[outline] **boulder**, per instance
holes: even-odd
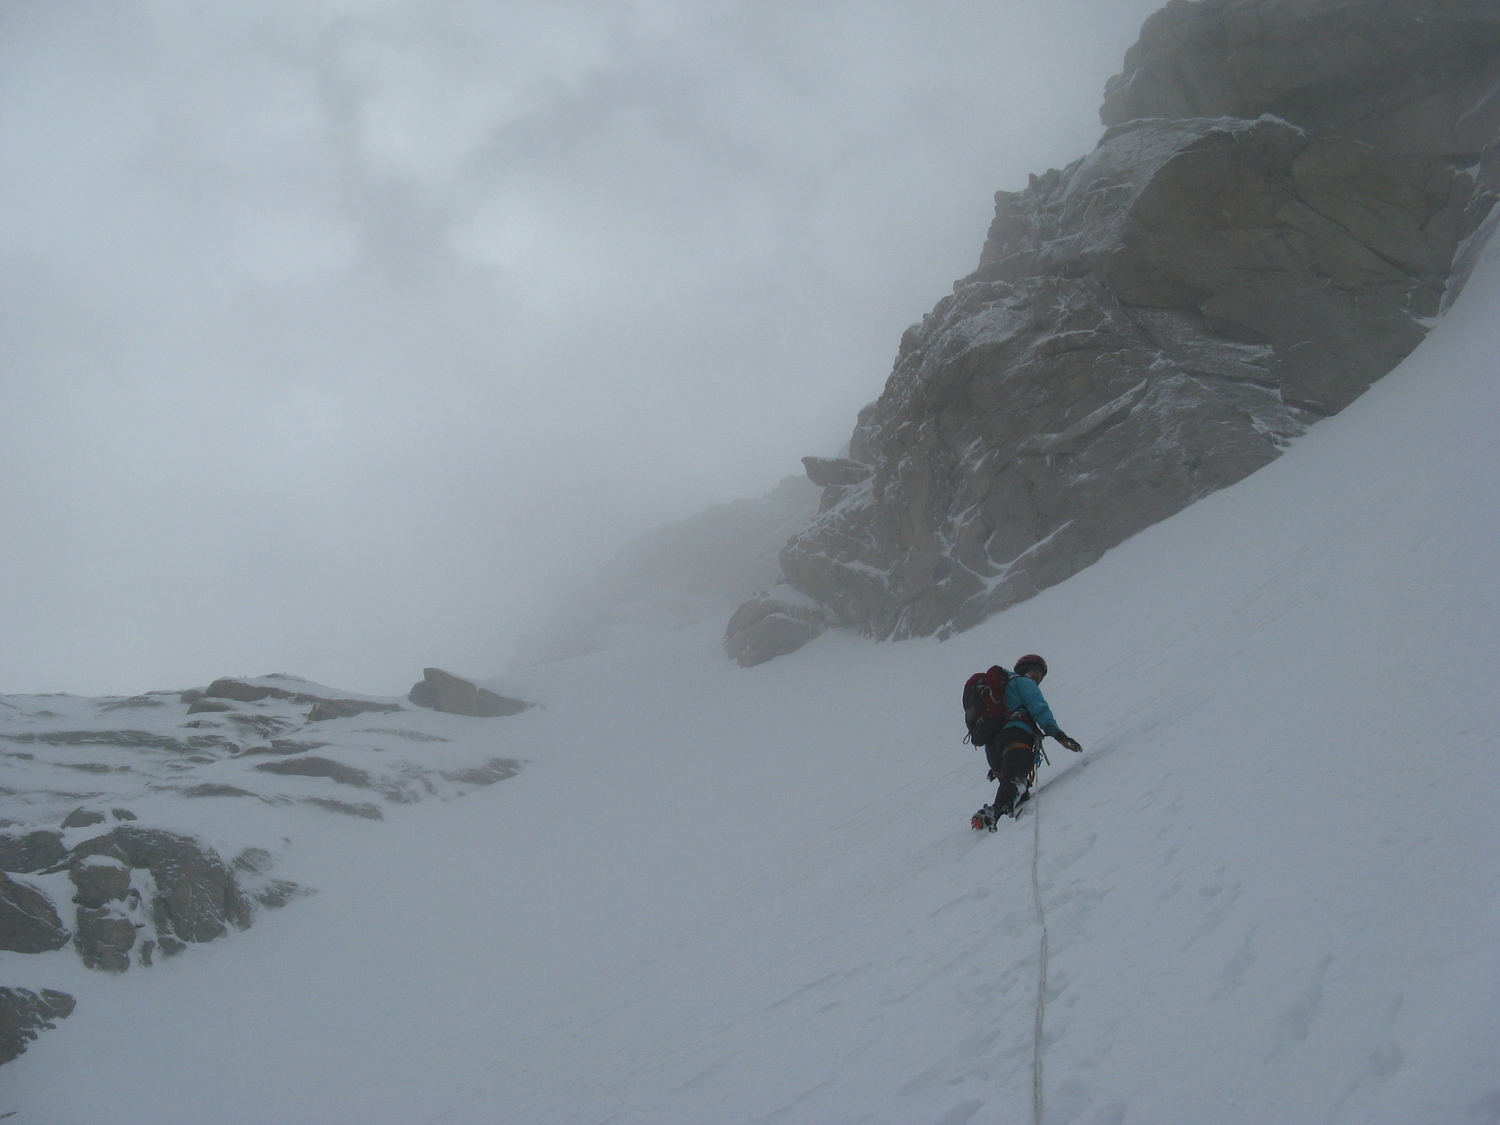
[[[36,830],[25,834],[0,836],[0,871],[32,873],[54,865],[62,861],[66,853],[60,832],[45,830]]]
[[[742,666],[749,667],[796,650],[820,635],[831,623],[827,613],[809,598],[786,586],[780,586],[772,591],[754,596],[738,608],[727,625],[724,643],[727,653]]]
[[[222,678],[212,682],[203,693],[206,697],[232,700],[240,702],[254,702],[275,696],[281,698],[291,698],[294,693],[281,689],[265,686],[249,684],[232,678]]]
[[[74,937],[75,947],[85,966],[94,970],[118,973],[127,971],[131,964],[130,951],[136,942],[136,927],[129,917],[117,908],[107,906],[98,908],[79,906]]]
[[[64,927],[51,900],[40,890],[0,873],[0,950],[21,953],[40,953],[60,948],[67,943],[71,935]]]
[[[106,815],[101,811],[78,807],[68,814],[61,823],[62,828],[71,828],[86,827],[96,824],[103,823],[106,819]]]
[[[516,714],[532,706],[529,702],[503,696],[478,686],[473,682],[436,668],[425,668],[424,680],[414,685],[408,697],[416,705],[442,712],[475,717],[502,717]]]
[[[54,1020],[66,1018],[75,1010],[76,1002],[70,994],[50,989],[43,989],[38,992],[20,988],[0,987],[0,1064],[11,1061],[23,1053],[28,1045],[43,1031],[55,1028]]]

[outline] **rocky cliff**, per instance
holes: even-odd
[[[1124,538],[1262,467],[1310,424],[1343,408],[1411,352],[1460,286],[1500,190],[1500,5],[1485,0],[1175,0],[1148,20],[1100,110],[1107,131],[1091,155],[1002,193],[977,269],[904,335],[883,394],[860,413],[845,460],[806,459],[809,479],[824,487],[818,516],[781,551],[782,583],[740,605],[726,632],[726,651],[747,666],[794,649],[832,625],[884,640],[964,629],[1087,566]]]

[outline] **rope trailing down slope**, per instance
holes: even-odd
[[[1048,935],[1038,877],[1038,865],[1040,834],[1039,803],[1034,796],[1031,802],[1034,833],[1031,879],[1035,906],[1040,928],[1040,943],[1037,994],[1035,1009],[1033,1057],[1033,1111],[1034,1125],[1041,1125],[1044,1113],[1042,1040],[1044,1024],[1048,961]]]

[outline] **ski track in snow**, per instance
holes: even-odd
[[[1038,1074],[1046,1123],[1089,1125],[1476,1122],[1500,1121],[1500,832],[1495,698],[1500,669],[1497,610],[1500,267],[1492,256],[1435,334],[1397,371],[1266,469],[1136,537],[1078,576],[952,640],[878,645],[830,634],[794,655],[744,671],[719,655],[719,623],[508,677],[506,689],[548,705],[524,724],[495,723],[493,751],[531,762],[520,776],[458,802],[405,807],[383,824],[345,823],[297,838],[300,877],[324,890],[228,940],[120,979],[86,975],[65,952],[26,959],[28,979],[77,991],[79,1011],[0,1074],[0,1105],[21,1125],[109,1122],[758,1123],[1002,1123],[1031,1121]],[[1044,768],[1045,823],[974,834],[966,817],[989,792],[982,760],[958,741],[957,692],[969,671],[1035,649],[1049,656],[1048,700],[1087,753]],[[1047,919],[1045,995],[1041,980],[1038,907]]]

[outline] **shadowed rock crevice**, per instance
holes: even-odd
[[[1467,275],[1477,234],[1500,194],[1500,6],[1468,0],[1176,0],[1150,19],[1108,90],[1099,147],[1067,168],[1032,177],[1025,191],[1000,193],[978,268],[904,335],[883,394],[860,413],[845,459],[805,458],[808,479],[825,487],[819,513],[781,552],[784,583],[745,602],[728,625],[725,651],[747,666],[793,650],[833,625],[885,640],[960,631],[1082,569],[1129,536],[1265,465],[1312,422],[1341,410],[1413,350]]]

